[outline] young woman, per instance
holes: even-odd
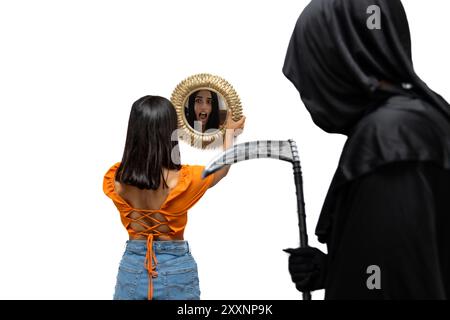
[[[162,97],[154,96],[144,96],[134,103],[131,110],[125,147],[122,160],[111,167],[104,176],[103,189],[106,195],[112,200],[119,211],[122,222],[129,234],[125,252],[120,263],[115,290],[114,299],[199,299],[200,295],[198,276],[196,263],[189,250],[188,242],[184,240],[183,234],[187,220],[187,212],[204,194],[210,188],[228,174],[228,167],[203,180],[201,176],[204,166],[181,165],[177,137],[174,133],[177,129],[177,117],[175,109],[170,101]],[[235,129],[243,129],[245,118],[235,122],[229,116],[223,149],[229,148],[233,143]]]
[[[208,90],[200,90],[195,92],[189,96],[188,105],[188,115],[187,119],[190,126],[198,131],[205,132],[210,129],[217,129],[220,127],[219,106],[218,96],[215,92]]]

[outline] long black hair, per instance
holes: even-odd
[[[219,105],[217,93],[210,90],[205,90],[211,92],[211,104],[212,110],[205,127],[205,131],[209,129],[219,129]],[[197,95],[201,90],[198,90],[189,96],[188,105],[188,112],[187,119],[190,126],[194,129],[195,113],[195,99]]]
[[[178,170],[181,168],[177,134],[175,132],[177,128],[177,115],[174,107],[170,101],[163,97],[147,95],[134,102],[131,109],[125,146],[122,161],[117,171],[116,180],[122,183],[138,187],[140,189],[150,189],[155,190],[159,188],[161,184],[161,176],[163,180],[163,187],[167,187],[166,181],[163,175],[163,169]]]

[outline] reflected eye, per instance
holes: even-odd
[[[207,104],[210,105],[211,105],[211,99],[207,99]]]
[[[196,98],[195,101],[195,103],[200,103],[198,104],[202,103],[202,99],[200,98]]]

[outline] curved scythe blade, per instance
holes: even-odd
[[[227,150],[212,160],[205,168],[202,174],[203,178],[221,169],[222,167],[243,161],[260,158],[269,158],[292,162],[295,160],[291,150],[291,145],[289,141],[265,140],[248,142],[238,144]]]

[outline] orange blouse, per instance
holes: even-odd
[[[156,257],[153,251],[153,240],[155,236],[165,235],[172,239],[183,234],[187,221],[187,211],[202,197],[213,181],[214,175],[211,175],[204,179],[200,178],[204,167],[198,166],[182,165],[179,174],[178,184],[172,189],[164,202],[159,209],[137,209],[128,204],[115,190],[115,180],[116,172],[120,165],[120,162],[112,166],[105,174],[103,184],[103,191],[108,197],[112,199],[120,214],[121,220],[128,233],[131,238],[135,238],[138,236],[143,236],[147,238],[147,253],[145,262],[145,266],[148,271],[149,277],[149,284],[148,299],[152,299],[153,293],[153,287],[152,278],[157,277],[156,267],[157,263]],[[137,223],[143,227],[146,231],[136,231],[132,229],[130,225],[132,222]],[[151,216],[156,213],[162,214],[166,221],[160,221]],[[162,224],[171,230],[165,233],[157,230]],[[139,218],[134,219],[129,215],[133,212],[139,213]],[[148,225],[145,221],[151,221],[152,225]]]

